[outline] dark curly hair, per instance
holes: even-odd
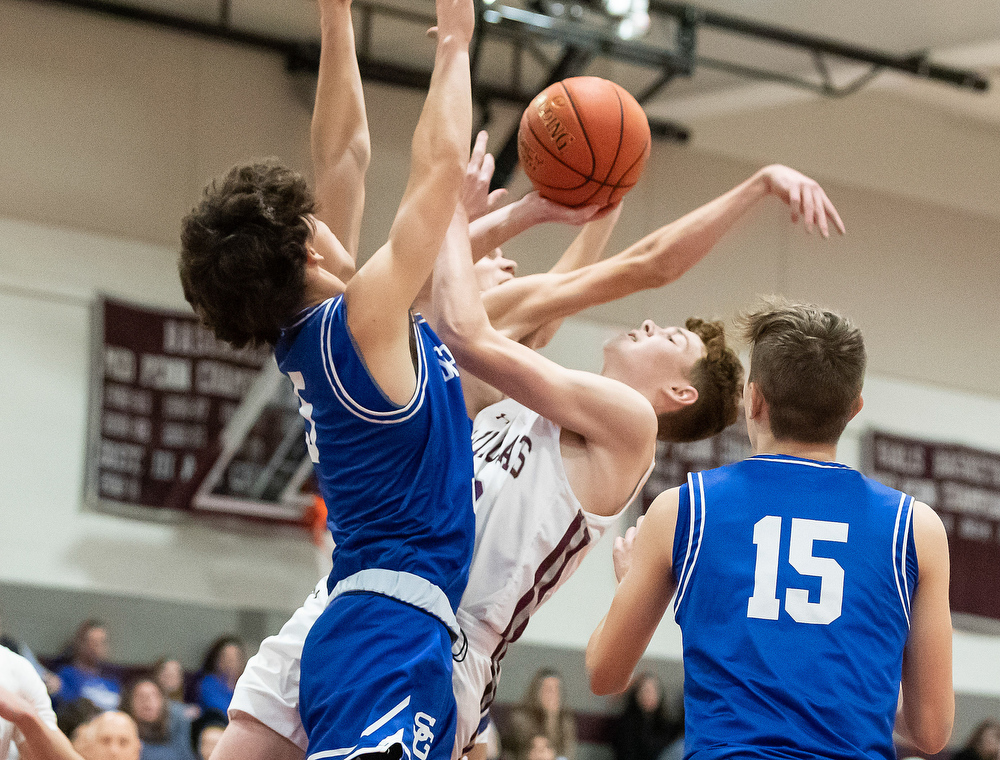
[[[757,385],[768,405],[771,431],[777,439],[813,443],[836,443],[851,417],[862,390],[866,365],[866,349],[861,331],[845,317],[811,304],[797,304],[772,296],[753,312],[741,315],[738,321],[750,346],[750,364],[749,381]]]
[[[183,219],[179,271],[186,299],[217,337],[237,347],[276,343],[282,329],[301,306],[304,297],[305,245],[313,230],[309,216],[314,210],[314,199],[302,175],[270,160],[259,163],[234,167],[222,178],[211,183],[205,190],[201,202]]]
[[[658,439],[669,442],[689,442],[711,437],[735,422],[738,416],[743,382],[743,368],[738,356],[732,349],[726,345],[724,324],[720,321],[708,321],[693,317],[686,320],[685,327],[698,335],[706,345],[707,354],[692,366],[689,379],[698,392],[698,398],[694,403],[677,410],[658,415]]]

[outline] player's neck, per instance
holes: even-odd
[[[303,300],[299,310],[316,305],[345,292],[347,286],[339,278],[318,267],[305,270]]]
[[[754,454],[770,454],[790,456],[819,461],[836,461],[837,453],[837,444],[825,444],[800,442],[785,439],[781,440],[775,439],[769,432],[759,431],[753,445]]]

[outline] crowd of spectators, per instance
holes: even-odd
[[[25,645],[0,632],[0,760],[22,757],[51,757],[63,760],[207,760],[227,724],[227,711],[236,681],[246,664],[246,651],[241,639],[230,635],[220,637],[208,647],[201,668],[187,673],[179,660],[168,655],[149,665],[121,666],[109,661],[107,628],[98,620],[86,620],[79,627],[64,652],[50,660],[36,657]]]
[[[41,757],[63,760],[208,760],[226,725],[228,708],[236,682],[246,663],[246,650],[240,638],[226,634],[210,644],[198,671],[186,671],[178,659],[167,655],[147,666],[122,666],[109,663],[107,628],[98,620],[83,621],[63,653],[49,660],[37,657],[28,646],[6,634],[0,619],[0,760]],[[487,760],[577,760],[577,716],[564,703],[561,677],[557,671],[543,667],[533,677],[521,702],[504,711],[506,718],[501,731],[490,721]],[[614,719],[608,738],[616,760],[680,760],[683,756],[683,717],[681,704],[671,704],[657,675],[647,672],[638,675],[624,696],[621,713]],[[951,755],[952,760],[1000,760],[1000,721],[990,718],[979,723],[961,749]]]

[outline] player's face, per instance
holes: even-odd
[[[318,254],[323,258],[323,268],[330,272],[346,284],[354,274],[356,270],[354,261],[343,245],[330,229],[327,224],[314,216],[310,215],[308,219],[313,232],[307,243]]]
[[[650,320],[645,320],[639,328],[611,339],[604,346],[604,374],[624,382],[640,390],[652,381],[659,382],[676,378],[688,378],[691,369],[698,360],[706,355],[705,345],[696,333],[681,327],[660,327]]]
[[[475,263],[474,268],[479,289],[483,292],[514,278],[517,265],[514,261],[504,257],[500,248],[496,248],[489,254],[481,258]]]

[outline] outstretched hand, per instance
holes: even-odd
[[[490,192],[489,187],[495,167],[494,157],[485,151],[488,136],[486,131],[480,131],[475,142],[467,169],[463,190],[463,202],[470,222],[502,206],[509,192],[504,187]]]
[[[830,220],[841,235],[846,229],[837,211],[823,189],[816,181],[789,167],[780,165],[771,165],[762,169],[761,173],[767,182],[769,191],[783,200],[791,209],[791,218],[793,223],[803,220],[806,230],[811,233],[815,225],[825,239],[829,237]]]
[[[633,553],[634,544],[636,533],[644,518],[640,516],[637,521],[636,525],[628,528],[624,536],[616,537],[613,546],[613,561],[616,579],[620,583],[623,579],[631,565]]]
[[[613,213],[620,213],[621,204],[610,206],[589,205],[573,208],[556,203],[542,196],[536,190],[526,194],[521,201],[530,211],[537,223],[559,223],[574,226],[581,226],[589,222],[604,218]]]

